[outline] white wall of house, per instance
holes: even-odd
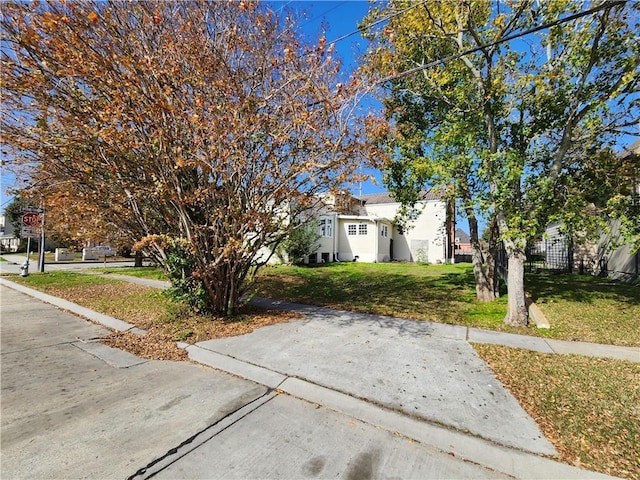
[[[353,261],[374,262],[378,261],[377,250],[377,231],[375,219],[360,216],[338,215],[337,247],[338,261]]]
[[[337,223],[335,214],[331,214],[329,215],[322,215],[318,218],[319,226],[319,232],[321,236],[318,241],[319,246],[315,253],[316,253],[316,262],[330,262],[335,261],[336,245],[336,233]]]
[[[11,223],[6,216],[2,215],[0,218],[0,250],[3,252],[15,252],[19,247],[20,239],[15,237],[12,224]]]
[[[351,214],[341,214],[333,212],[331,206],[324,203],[315,210],[314,220],[318,222],[319,236],[317,251],[311,253],[306,262],[317,263],[340,261],[385,262],[394,260],[399,261],[441,263],[446,261],[446,203],[440,200],[424,200],[418,204],[419,216],[412,224],[412,228],[401,234],[393,222],[400,207],[400,203],[388,203],[389,197],[380,200],[381,203],[365,203],[364,208],[359,208]],[[272,256],[270,262],[278,261],[278,257]]]
[[[391,255],[392,255],[391,248],[393,236],[393,226],[392,222],[386,219],[377,220],[378,249],[377,256],[377,262],[388,262],[392,260]]]
[[[446,258],[445,246],[446,242],[446,202],[437,200],[420,202],[417,206],[420,212],[418,218],[411,223],[412,227],[402,234],[395,227],[393,231],[393,260],[414,262],[421,261],[432,263],[445,262]],[[366,204],[366,214],[393,219],[400,208],[400,203],[387,203],[383,204]]]

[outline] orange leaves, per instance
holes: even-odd
[[[273,220],[289,203],[314,192],[335,189],[354,178],[366,149],[359,120],[352,120],[354,87],[349,84],[338,85],[337,64],[321,58],[327,46],[324,37],[318,40],[317,52],[300,59],[301,42],[296,36],[296,29],[284,29],[277,17],[248,2],[197,2],[184,9],[172,2],[144,3],[96,3],[94,12],[79,4],[47,7],[52,15],[42,17],[36,29],[29,30],[30,22],[14,22],[6,27],[23,38],[33,57],[16,58],[17,66],[2,87],[14,110],[24,112],[25,119],[45,108],[49,113],[47,129],[40,129],[36,139],[27,128],[12,127],[11,142],[14,150],[29,152],[29,160],[46,159],[49,173],[62,179],[77,178],[69,194],[106,224],[114,225],[129,238],[166,233],[192,239],[203,251],[249,258],[269,235],[280,235],[283,222]],[[25,6],[17,8],[25,19],[34,14]],[[45,63],[50,71],[42,72]]]

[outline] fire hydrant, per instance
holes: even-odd
[[[21,276],[23,277],[27,277],[29,274],[28,270],[29,268],[29,264],[28,260],[25,260],[21,266],[20,268],[21,270]]]

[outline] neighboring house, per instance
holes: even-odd
[[[14,229],[9,219],[5,216],[0,216],[0,251],[5,252],[16,252],[18,249],[20,243],[20,239],[15,237]]]
[[[463,230],[458,227],[455,231],[455,251],[454,249],[456,263],[461,262],[471,262],[473,251],[472,249],[470,235]]]
[[[319,223],[320,233],[319,248],[309,256],[309,263],[341,261],[383,262],[398,261],[434,263],[444,263],[448,260],[452,260],[453,240],[447,232],[452,230],[453,215],[448,214],[446,201],[431,192],[425,192],[422,199],[416,206],[418,213],[417,217],[405,232],[401,232],[396,223],[396,217],[401,205],[388,194],[375,194],[358,196],[326,197],[322,199],[322,205],[317,208],[314,215]]]
[[[563,270],[598,275],[607,275],[613,278],[624,280],[634,280],[639,278],[640,272],[640,252],[633,253],[631,244],[623,244],[620,232],[620,222],[616,220],[610,220],[608,232],[601,234],[599,240],[582,245],[576,245],[562,233],[559,222],[548,226],[545,232],[544,239],[534,246],[538,259],[544,262],[544,268]],[[640,139],[623,152],[619,156],[631,162],[640,162]],[[629,201],[638,201],[640,194],[640,178],[630,178],[633,194]]]

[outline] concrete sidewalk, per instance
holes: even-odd
[[[441,324],[424,321],[415,321],[377,315],[363,314],[278,300],[256,297],[251,302],[259,307],[289,311],[294,311],[307,315],[323,315],[329,317],[341,316],[342,318],[350,317],[357,321],[364,319],[373,319],[381,324],[403,323],[405,329],[418,329],[431,335],[448,338],[459,339],[464,339],[469,342],[502,345],[545,353],[556,354],[571,354],[631,361],[640,363],[640,348],[598,344],[588,342],[568,341],[485,330],[456,325]],[[154,288],[165,289],[169,287],[170,283],[166,281],[138,278],[125,275],[109,274],[109,277]]]
[[[392,436],[376,439],[377,448],[356,454],[370,459],[383,458],[394,464],[386,445],[396,436],[411,439],[432,450],[431,460],[442,468],[442,456],[473,463],[491,470],[493,478],[505,474],[518,478],[603,478],[601,475],[571,467],[540,456],[556,454],[554,448],[542,435],[533,421],[496,379],[458,331],[450,326],[364,315],[299,305],[305,312],[305,319],[263,328],[245,336],[209,341],[185,347],[192,359],[281,393],[332,413],[320,421],[337,428],[345,417],[387,432]],[[163,474],[180,478],[201,477],[196,471],[190,454],[183,460],[175,460],[175,451],[170,464],[162,467]],[[203,440],[197,451],[205,473],[207,457],[219,458],[219,449],[228,452],[217,437]],[[324,478],[328,464],[317,456],[307,458],[309,473],[321,465]],[[457,478],[485,477],[486,470],[470,473],[426,475],[433,477],[453,476]],[[286,410],[309,409],[287,401],[285,396],[272,403]],[[398,466],[384,470],[385,475],[413,478],[410,474],[401,474]],[[13,284],[11,286],[54,303],[55,297],[48,298]],[[326,434],[316,429],[306,441],[331,434],[332,426]],[[271,476],[254,465],[251,476]],[[318,451],[327,451],[327,445],[318,445]],[[354,457],[345,464],[343,459],[342,468],[347,469]],[[354,439],[353,449],[364,440]],[[0,284],[9,285],[6,280],[0,278]],[[448,468],[459,468],[445,462]]]
[[[134,259],[125,261],[108,259],[106,262],[104,260],[98,261],[83,261],[61,262],[45,262],[45,272],[64,270],[79,271],[92,268],[109,267],[133,267],[134,263]],[[2,257],[5,261],[0,261],[0,274],[20,274],[22,265],[26,259],[26,253],[24,254],[3,254]],[[38,272],[38,263],[37,259],[31,259],[29,265],[29,272],[34,273]]]
[[[309,402],[259,384],[198,365],[182,362],[148,361],[98,343],[98,339],[110,332],[102,326],[92,324],[1,284],[0,289],[2,324],[1,478],[171,478],[178,479],[211,478],[508,478],[503,472],[464,460],[453,452],[454,444],[444,451],[400,434],[397,428],[379,428],[384,419],[372,424],[317,402]],[[514,452],[529,469],[541,461],[547,474],[573,473],[576,479],[588,474],[547,460]],[[424,433],[420,423],[400,416],[397,427],[413,427],[417,436]],[[310,386],[302,383],[280,387],[301,392]],[[381,409],[368,405],[373,413]]]

